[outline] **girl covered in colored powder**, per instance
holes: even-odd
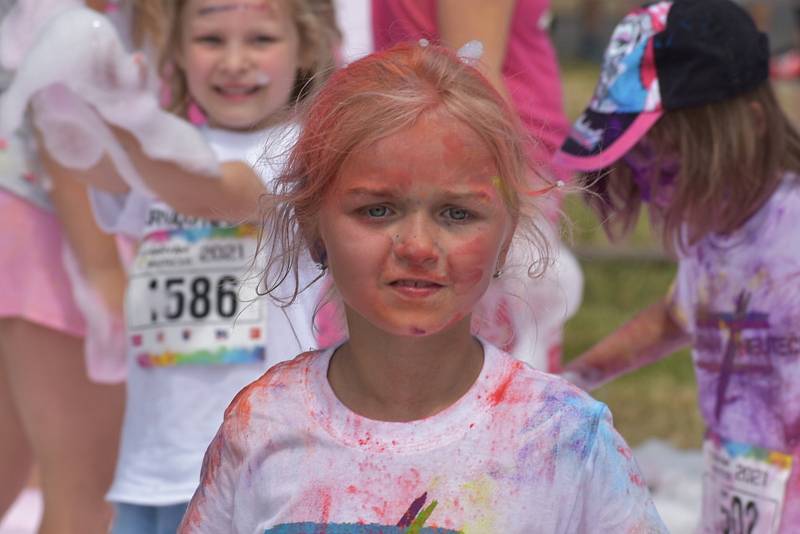
[[[665,532],[629,448],[613,429],[607,408],[557,377],[537,371],[470,334],[472,309],[501,272],[513,239],[519,247],[539,244],[526,191],[530,168],[520,128],[510,108],[478,70],[439,46],[405,45],[361,59],[333,75],[302,116],[300,136],[278,181],[276,205],[267,215],[271,258],[265,277],[269,293],[296,270],[302,254],[309,253],[332,277],[345,309],[350,338],[335,347],[302,355],[276,366],[237,395],[205,457],[202,480],[182,524],[181,533],[440,532]]]
[[[598,172],[587,174],[588,197],[612,237],[632,227],[644,202],[661,228],[664,242],[678,256],[678,273],[670,292],[574,362],[566,369],[569,376],[584,388],[594,388],[616,376],[664,357],[682,346],[692,345],[701,412],[708,429],[704,447],[707,462],[701,532],[797,532],[800,527],[800,469],[797,452],[800,445],[800,391],[796,382],[800,368],[800,239],[796,230],[800,224],[800,136],[779,106],[768,81],[769,49],[766,36],[758,32],[748,14],[728,0],[660,1],[632,11],[617,27],[607,50],[599,84],[590,106],[576,123],[558,158],[577,169]]]
[[[87,171],[82,179],[123,194],[94,191],[94,212],[107,228],[137,236],[141,241],[130,271],[126,301],[129,369],[127,403],[116,475],[108,496],[116,508],[113,533],[174,532],[197,484],[204,452],[234,394],[270,366],[297,352],[317,346],[311,323],[318,298],[313,291],[291,307],[280,307],[264,299],[255,302],[256,284],[245,279],[257,249],[257,204],[280,165],[279,157],[297,133],[291,121],[293,104],[312,92],[334,68],[334,52],[338,36],[331,2],[322,0],[183,0],[169,3],[169,31],[163,63],[172,65],[171,95],[175,110],[183,115],[191,108],[205,116],[201,134],[223,165],[219,179],[193,173],[168,160],[150,159],[134,137],[119,127],[115,132],[125,146],[144,183],[159,195],[157,199],[126,183],[107,159]]]

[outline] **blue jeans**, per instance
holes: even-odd
[[[115,515],[111,534],[175,534],[179,525],[188,506],[188,502],[172,505],[160,506],[140,505],[124,503],[114,503]]]

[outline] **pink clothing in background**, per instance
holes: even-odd
[[[550,0],[518,0],[513,14],[508,37],[508,44],[502,71],[505,84],[513,100],[516,110],[527,129],[529,134],[542,143],[542,149],[533,155],[538,163],[545,165],[562,142],[569,128],[563,105],[561,81],[556,54],[549,37],[547,29],[550,5]],[[400,42],[413,41],[425,38],[435,43],[440,41],[436,0],[372,0],[373,33],[376,50],[382,50]]]
[[[4,227],[0,237],[0,318],[19,318],[64,333],[82,338],[86,330],[83,316],[77,307],[72,294],[71,285],[63,266],[62,253],[65,242],[60,223],[55,215],[5,190],[0,188],[0,211],[3,215]]]

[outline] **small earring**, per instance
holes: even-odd
[[[318,269],[321,271],[325,271],[327,268],[327,253],[323,248],[319,254],[318,263]]]
[[[492,276],[494,280],[495,279],[499,279],[502,275],[502,271],[501,269],[497,269]]]

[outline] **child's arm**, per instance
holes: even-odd
[[[174,162],[152,159],[145,154],[136,138],[125,130],[115,129],[115,134],[125,149],[146,185],[162,200],[181,213],[201,218],[223,220],[234,222],[259,222],[259,202],[267,190],[262,181],[250,165],[243,161],[231,161],[220,164],[221,177],[213,177],[190,171]]]
[[[516,2],[512,0],[495,0],[488,2],[481,0],[439,0],[438,5],[438,17],[439,31],[443,42],[453,48],[457,48],[472,40],[480,40],[484,46],[484,54],[479,63],[486,76],[495,88],[510,103],[510,96],[502,77],[502,68],[507,49],[511,21]]]
[[[115,238],[101,231],[95,222],[89,202],[86,187],[74,177],[81,172],[60,166],[42,149],[38,153],[44,169],[52,181],[51,199],[64,229],[65,236],[74,254],[81,272],[89,286],[99,293],[109,310],[121,316],[123,312],[124,293],[127,281],[125,270],[120,259]]]
[[[687,345],[690,341],[689,336],[674,319],[670,311],[669,297],[665,297],[651,305],[578,358],[566,366],[563,376],[582,388],[588,390],[594,389],[620,375],[658,360]]]

